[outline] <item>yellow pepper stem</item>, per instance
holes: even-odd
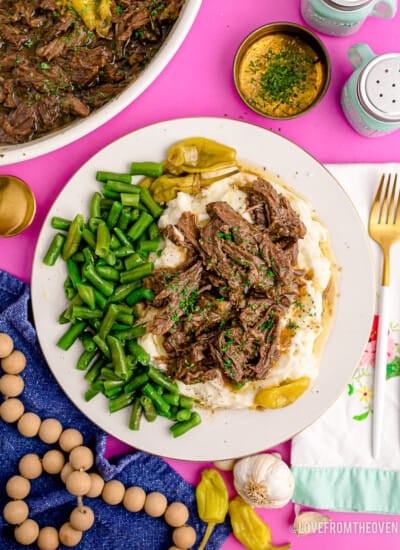
[[[279,546],[270,545],[269,550],[286,550],[290,548],[291,546],[290,542],[289,544],[287,544]]]
[[[209,539],[216,524],[217,523],[208,523],[207,526],[205,533],[201,542],[198,548],[198,550],[204,550],[205,547]]]

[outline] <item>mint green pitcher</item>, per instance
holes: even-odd
[[[386,135],[400,128],[400,53],[389,53],[377,55],[365,44],[355,44],[347,51],[350,61],[355,70],[343,87],[341,95],[341,106],[346,117],[351,126],[360,134],[367,137],[378,137]]]
[[[309,25],[318,31],[329,35],[340,36],[345,36],[353,34],[359,29],[368,16],[372,16],[384,18],[390,18],[395,15],[397,8],[397,0],[301,0],[301,12],[304,19]]]

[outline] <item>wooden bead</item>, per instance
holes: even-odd
[[[17,374],[21,373],[24,369],[26,365],[26,357],[22,352],[18,350],[13,350],[11,354],[1,360],[1,365],[2,369],[5,373],[12,374]]]
[[[115,505],[120,504],[123,500],[125,492],[125,488],[122,482],[116,480],[112,480],[105,483],[102,493],[102,497],[105,502],[110,505]]]
[[[26,498],[30,492],[31,486],[29,480],[24,477],[18,475],[14,475],[7,481],[6,486],[6,492],[9,497],[13,499],[20,500]]]
[[[0,333],[0,358],[4,358],[10,355],[13,349],[14,345],[12,338],[9,335],[5,333]]]
[[[127,488],[123,499],[123,505],[128,511],[133,512],[137,512],[143,509],[144,503],[145,503],[146,495],[145,491],[140,487],[136,486],[132,486]]]
[[[58,442],[61,449],[65,452],[69,453],[74,448],[82,445],[83,441],[83,437],[80,431],[73,428],[66,428],[61,434]]]
[[[51,449],[44,454],[42,458],[42,464],[44,471],[50,474],[59,474],[63,467],[65,462],[65,458],[62,452],[57,449]]]
[[[86,494],[85,496],[91,498],[96,498],[101,495],[105,483],[103,478],[98,474],[94,472],[93,472],[89,474],[91,481],[91,485],[90,489]]]
[[[25,412],[19,419],[17,424],[17,428],[20,434],[25,437],[29,438],[34,437],[38,434],[41,423],[41,419],[37,414],[30,412]]]
[[[5,520],[10,524],[14,525],[18,525],[27,519],[29,513],[29,509],[25,501],[21,500],[14,500],[8,502],[5,506],[3,510],[3,515]]]
[[[147,494],[144,505],[144,510],[149,516],[154,517],[158,517],[162,516],[165,512],[167,507],[167,501],[166,496],[159,492],[152,492]]]
[[[186,550],[190,548],[195,544],[196,540],[196,532],[193,527],[187,525],[175,528],[172,534],[172,540],[175,545],[183,550]]]
[[[69,522],[65,522],[61,527],[59,531],[59,539],[62,544],[68,547],[73,547],[79,544],[82,538],[82,532],[77,530],[73,528]]]
[[[93,513],[92,509],[86,506],[81,506],[76,508],[71,512],[70,519],[70,523],[73,528],[79,531],[87,531],[93,526],[95,519],[94,513]]]
[[[52,418],[47,419],[43,420],[40,426],[38,434],[39,438],[45,443],[52,444],[57,442],[62,432],[62,426],[60,422],[56,419]]]
[[[39,527],[36,521],[30,519],[26,519],[22,524],[16,527],[14,531],[14,535],[16,540],[19,544],[27,546],[33,544],[37,540],[39,533]]]
[[[66,480],[66,488],[72,495],[77,496],[82,496],[86,494],[90,490],[91,484],[91,480],[89,475],[85,472],[76,471],[72,471],[68,476]]]
[[[68,476],[74,471],[70,463],[68,461],[63,467],[60,473],[61,480],[65,483]]]
[[[51,526],[46,526],[40,529],[39,534],[37,541],[37,545],[40,550],[57,550],[59,546],[59,539],[58,532],[56,528]]]
[[[18,375],[10,374],[4,374],[0,379],[0,392],[6,397],[17,397],[23,392],[24,388],[24,381],[22,377]]]
[[[75,470],[81,470],[85,471],[89,469],[93,466],[94,460],[93,451],[92,453],[91,449],[85,446],[79,446],[72,449],[69,456],[69,461]]]
[[[180,502],[173,502],[168,506],[164,516],[166,523],[172,527],[179,527],[184,525],[187,521],[189,517],[189,511],[186,505]]]
[[[2,420],[8,423],[12,423],[17,421],[24,413],[24,407],[23,402],[16,398],[7,398],[0,406],[0,416]]]
[[[18,466],[20,474],[24,477],[30,480],[38,478],[42,473],[42,464],[40,459],[38,455],[30,453],[21,458]]]

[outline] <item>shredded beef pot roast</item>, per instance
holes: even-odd
[[[157,52],[178,16],[185,0],[125,0],[111,1],[112,11],[112,21],[110,30],[106,37],[98,36],[96,32],[88,30],[78,15],[72,10],[62,9],[61,3],[54,0],[0,0],[0,144],[7,145],[27,142],[65,126],[77,118],[85,117],[115,97],[131,82],[136,78]]]
[[[147,332],[165,336],[164,346],[168,354],[168,373],[171,378],[180,380],[187,384],[206,381],[220,376],[235,387],[240,387],[247,381],[264,379],[279,354],[280,321],[294,298],[298,296],[303,274],[296,268],[298,239],[303,238],[307,230],[287,199],[276,191],[270,183],[258,178],[250,187],[242,189],[247,193],[248,210],[254,223],[250,223],[225,202],[214,202],[207,205],[210,221],[203,227],[197,227],[195,215],[189,212],[183,213],[176,226],[168,225],[163,234],[187,251],[185,262],[176,268],[157,270],[147,283],[155,292],[154,306],[157,310],[155,315],[147,324]]]

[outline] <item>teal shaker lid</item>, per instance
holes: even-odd
[[[400,122],[400,53],[388,53],[376,57],[369,62],[363,69],[358,80],[357,92],[359,100],[364,109],[374,117],[383,122]]]

